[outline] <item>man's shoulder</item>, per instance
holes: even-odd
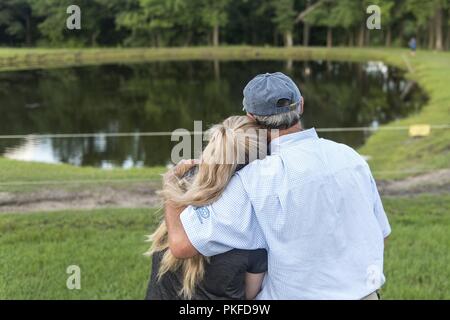
[[[279,156],[275,155],[270,155],[262,159],[254,160],[236,173],[236,176],[238,176],[247,191],[251,190],[255,187],[264,182],[266,184],[272,180],[280,177],[280,173],[282,169],[282,162]]]
[[[362,161],[365,163],[364,159],[355,149],[348,145],[334,141],[322,138],[320,140],[323,146],[330,151],[330,152],[335,153],[336,157],[339,157],[347,159],[351,158],[357,161]]]
[[[344,149],[349,151],[356,152],[353,148],[346,144],[324,138],[320,138],[319,141],[324,145],[335,148]]]
[[[258,159],[251,162],[243,168],[236,173],[242,177],[253,176],[257,173],[269,173],[272,171],[269,169],[276,169],[281,163],[280,158],[276,155],[269,155],[262,159]]]

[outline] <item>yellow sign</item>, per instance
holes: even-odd
[[[430,135],[431,128],[430,125],[426,124],[422,124],[418,125],[411,125],[409,128],[409,136],[412,137],[424,137]]]

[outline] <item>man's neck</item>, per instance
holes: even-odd
[[[303,131],[303,129],[300,123],[297,124],[287,129],[279,130],[269,130],[268,134],[268,138],[269,142],[273,140],[282,136]]]

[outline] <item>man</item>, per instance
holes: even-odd
[[[168,228],[170,249],[176,257],[187,258],[199,253],[210,256],[225,252],[233,248],[246,249],[266,248],[268,252],[268,272],[258,299],[368,299],[377,298],[375,292],[384,284],[383,265],[384,239],[388,236],[391,230],[373,178],[367,163],[349,146],[318,138],[314,129],[303,130],[299,120],[303,111],[304,101],[297,86],[290,78],[281,73],[257,75],[245,88],[243,104],[247,114],[268,129],[279,129],[278,134],[270,133],[270,155],[262,160],[255,160],[235,174],[221,197],[213,204],[200,208],[175,208],[166,204],[166,223]]]
[[[417,44],[416,39],[415,37],[412,37],[409,42],[408,44],[409,46],[411,51],[410,52],[412,56],[415,56]]]

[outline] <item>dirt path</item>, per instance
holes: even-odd
[[[37,191],[20,193],[14,192],[0,192],[0,213],[13,212],[50,211],[57,210],[84,209],[105,208],[111,207],[118,208],[131,208],[158,207],[160,202],[156,192],[159,188],[159,183],[137,183],[124,186],[110,185],[105,185],[80,189],[65,189],[52,187]]]
[[[156,207],[160,206],[160,201],[156,193],[159,188],[159,183],[139,183],[123,185],[113,185],[91,186],[87,188],[81,188],[69,189],[50,187],[38,191],[26,192],[0,192],[0,213],[13,212],[27,212],[60,210],[106,208],[110,207],[119,208],[129,208]],[[394,181],[378,181],[378,185],[380,192],[383,196],[407,196],[425,193],[438,194],[450,194],[450,169],[431,172],[402,180]]]
[[[443,169],[430,172],[401,180],[393,181],[385,181],[387,180],[376,181],[381,194],[385,196],[393,196],[412,195],[424,193],[433,194],[450,194],[450,169]]]

